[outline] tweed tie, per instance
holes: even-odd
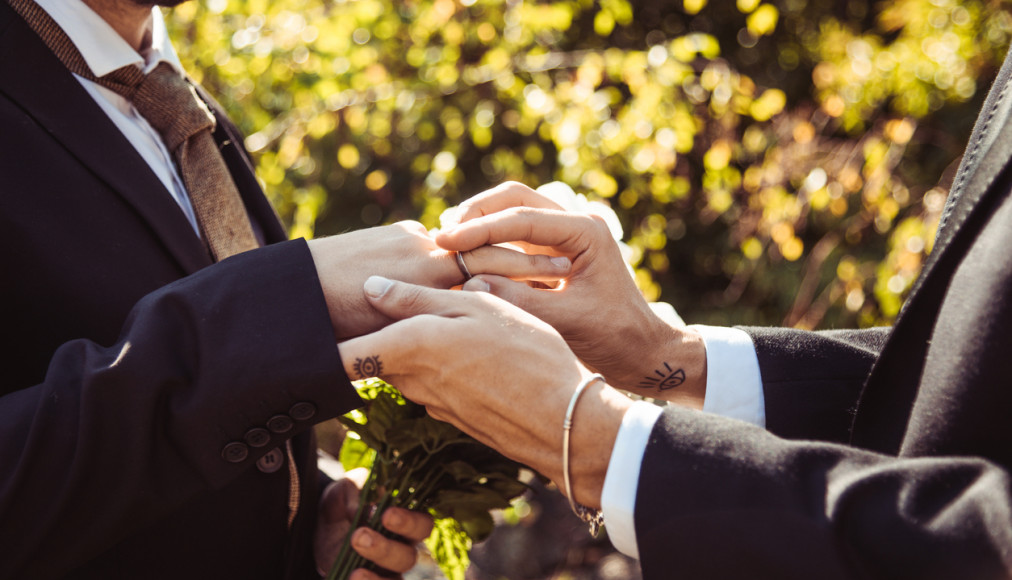
[[[161,136],[165,145],[174,157],[187,190],[206,244],[214,261],[255,248],[258,244],[241,198],[212,134],[216,121],[206,104],[199,98],[193,86],[164,61],[147,75],[134,65],[123,67],[101,77],[96,77],[68,36],[51,17],[32,0],[9,0],[11,5],[71,72],[105,87],[130,100],[139,113]]]

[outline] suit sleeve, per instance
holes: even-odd
[[[973,457],[909,458],[881,455],[831,443],[791,441],[739,421],[668,407],[655,426],[645,452],[637,497],[635,523],[644,578],[769,578],[773,579],[848,578],[1007,578],[1012,572],[1012,507],[1010,474],[998,465]]]
[[[116,344],[107,347],[83,340],[64,343],[53,356],[43,383],[0,397],[0,533],[4,554],[0,561],[0,578],[23,577],[47,558],[78,563],[108,547],[108,543],[157,519],[203,491],[221,488],[253,465],[262,454],[317,422],[347,411],[359,401],[343,370],[315,267],[304,241],[282,243],[232,257],[146,296],[132,311]],[[247,430],[300,405],[300,413],[290,413],[296,424],[260,447],[244,444]]]
[[[861,330],[806,331],[779,328],[743,327],[744,331],[750,335],[756,348],[765,399],[766,429],[781,437],[841,442],[848,441],[855,408],[864,382],[892,329],[884,327]]]

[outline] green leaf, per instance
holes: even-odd
[[[469,463],[465,461],[453,461],[443,465],[444,470],[457,481],[469,481],[476,480],[479,476],[479,472]]]
[[[459,514],[464,514],[474,511],[488,511],[494,509],[503,509],[510,505],[509,500],[496,491],[480,487],[475,487],[465,490],[443,490],[437,494],[432,507],[442,515],[455,517]]]
[[[519,496],[529,489],[528,485],[514,478],[494,474],[488,476],[488,482],[484,485],[488,488],[500,494],[507,503],[514,498]]]
[[[377,394],[375,399],[371,402],[367,413],[370,430],[373,436],[381,442],[387,444],[387,431],[391,429],[397,422],[400,411],[398,402],[394,396],[386,392],[382,391]]]
[[[374,461],[375,455],[375,451],[371,448],[356,434],[349,433],[345,438],[342,444],[339,454],[339,460],[341,464],[346,471],[360,467],[371,467]]]
[[[425,543],[434,559],[448,580],[464,580],[466,571],[469,565],[469,558],[468,554],[472,543],[468,535],[457,522],[449,518],[435,520],[433,531]]]
[[[395,427],[387,430],[386,435],[386,439],[389,446],[401,454],[407,453],[419,447],[423,443],[420,439],[417,429],[414,429],[412,424],[414,420],[407,420],[397,423]]]
[[[474,542],[481,542],[488,538],[494,530],[494,520],[489,512],[479,510],[474,512],[471,517],[463,516],[459,518],[461,525],[468,535]]]
[[[338,421],[352,432],[359,436],[364,443],[369,447],[373,449],[378,449],[384,446],[382,441],[375,437],[372,432],[372,428],[369,423],[362,424],[350,419],[347,416],[337,417]]]

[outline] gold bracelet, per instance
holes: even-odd
[[[604,382],[604,377],[600,374],[593,374],[582,381],[577,387],[573,394],[566,412],[563,428],[563,445],[562,454],[564,487],[571,508],[578,517],[589,525],[590,534],[596,537],[600,528],[603,524],[603,515],[601,511],[590,508],[575,501],[571,486],[569,462],[570,433],[572,425],[572,420],[575,408],[584,390],[595,381],[600,380]]]

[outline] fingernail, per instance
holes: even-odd
[[[568,269],[571,264],[570,260],[566,257],[554,257],[550,259],[552,264],[562,269]]]
[[[354,541],[356,547],[366,549],[371,548],[373,544],[373,539],[371,535],[367,532],[362,532],[355,534]]]
[[[374,298],[381,298],[389,289],[393,283],[391,280],[380,276],[370,276],[366,281],[363,286],[365,293]]]
[[[467,291],[482,292],[490,292],[491,289],[489,284],[481,278],[476,277],[469,280],[463,285],[463,289]]]

